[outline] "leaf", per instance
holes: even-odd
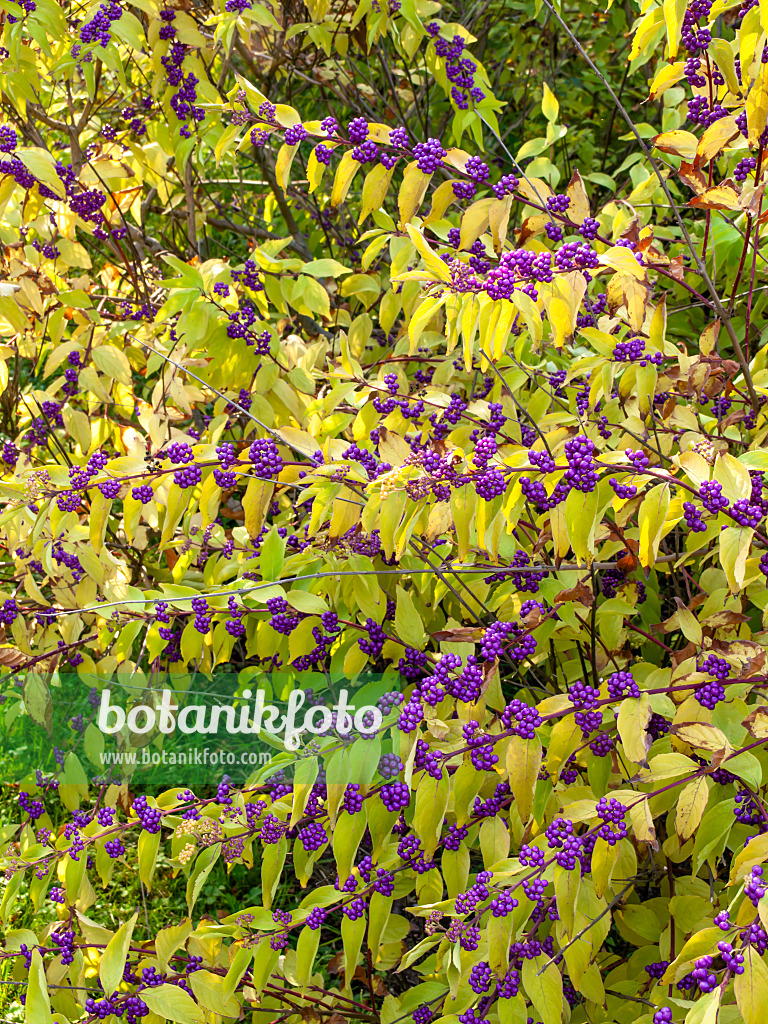
[[[669,59],[674,59],[677,55],[684,16],[687,5],[687,0],[663,0],[663,13],[667,34]]]
[[[380,209],[386,197],[395,168],[387,169],[382,163],[377,163],[365,177],[363,185],[361,210],[358,219],[358,224],[362,224],[368,215],[374,211]]]
[[[683,62],[677,62],[663,67],[656,75],[650,87],[649,96],[650,100],[655,100],[684,76],[684,66]]]
[[[688,201],[687,206],[692,207],[711,210],[740,210],[739,197],[731,179],[727,179],[720,185],[708,188],[700,194]]]
[[[93,362],[101,372],[127,386],[132,384],[132,371],[127,357],[123,351],[111,345],[102,345],[93,349],[92,354]]]
[[[15,150],[14,154],[32,174],[57,194],[61,199],[65,198],[66,192],[63,182],[56,172],[54,159],[48,151],[40,147],[28,147]]]
[[[753,737],[757,739],[763,739],[768,738],[768,707],[763,706],[759,706],[752,711],[742,723]]]
[[[737,1004],[745,1024],[761,1024],[768,1000],[768,969],[760,956],[752,946],[746,946],[744,950],[745,956],[743,974],[735,976],[734,989]]]
[[[640,545],[638,555],[641,565],[648,567],[653,566],[657,554],[670,502],[670,492],[668,484],[658,484],[647,493],[640,506],[638,516]]]
[[[400,217],[399,230],[404,231],[406,226],[410,222],[420,206],[432,175],[422,172],[415,161],[408,164],[404,172],[402,181],[398,195],[398,209]]]
[[[560,1024],[562,1016],[563,990],[562,976],[554,964],[546,965],[549,958],[543,955],[524,960],[522,972],[523,985],[541,1020],[541,1024]]]
[[[440,259],[423,236],[422,231],[407,223],[406,228],[410,239],[421,255],[428,270],[439,280],[447,283],[451,282],[451,275],[444,261]],[[444,296],[441,301],[446,301]]]
[[[768,66],[760,63],[756,78],[752,84],[748,95],[746,104],[748,143],[751,147],[757,146],[760,136],[765,129],[768,118]]]
[[[558,913],[568,936],[573,935],[576,909],[581,881],[581,874],[579,870],[571,871],[556,864],[554,871],[554,886]]]
[[[151,886],[161,839],[161,832],[150,833],[143,829],[139,835],[138,846],[138,862],[139,876],[148,891],[151,891]]]
[[[651,140],[654,146],[661,151],[682,157],[687,162],[692,162],[696,156],[699,140],[693,133],[682,130],[676,130],[657,135]]]
[[[707,163],[720,153],[727,143],[738,134],[739,130],[734,117],[730,116],[720,119],[707,127],[702,135],[698,145],[696,159],[702,163]]]
[[[163,984],[154,988],[148,988],[142,991],[142,998],[153,1012],[168,1021],[176,1022],[176,1024],[203,1024],[205,1018],[202,1010],[187,992],[177,986],[169,984]]]
[[[578,170],[574,170],[570,181],[567,187],[566,192],[571,201],[568,211],[569,219],[573,220],[575,223],[580,224],[590,215],[590,205],[583,179]]]
[[[92,499],[89,523],[89,529],[90,541],[97,555],[102,549],[109,515],[113,504],[112,500],[105,497],[101,491],[97,490]]]
[[[290,606],[303,613],[309,615],[321,615],[330,609],[325,599],[318,595],[313,594],[307,591],[299,590],[294,588],[286,593],[286,600]]]
[[[186,941],[192,929],[191,921],[187,919],[180,924],[161,929],[158,933],[155,940],[155,948],[161,973],[165,970],[171,957]]]
[[[24,1019],[27,1024],[52,1024],[52,1015],[45,971],[41,955],[37,948],[33,948],[28,977],[28,982],[24,1012]]]
[[[565,522],[572,549],[578,562],[591,564],[595,551],[595,535],[599,505],[598,489],[586,493],[573,488],[568,494],[564,507]]]
[[[296,948],[297,966],[297,982],[302,989],[308,985],[312,974],[312,969],[319,945],[321,930],[317,928],[304,927],[300,933]]]
[[[542,112],[548,121],[553,122],[557,120],[559,109],[559,104],[546,81],[543,84]]]
[[[329,277],[336,278],[353,272],[349,268],[345,267],[337,260],[330,258],[323,258],[310,261],[305,264],[301,267],[300,273],[319,278]]]
[[[489,226],[490,210],[496,200],[486,197],[471,204],[462,217],[460,235],[462,249],[469,249],[480,236]]]
[[[275,486],[273,482],[250,478],[242,502],[245,514],[245,525],[251,539],[258,537],[271,502]]]
[[[522,823],[526,823],[529,819],[532,807],[535,788],[542,760],[542,747],[539,738],[527,739],[517,736],[511,736],[507,747],[505,766],[509,776],[509,782]]]
[[[221,843],[204,849],[196,861],[187,883],[186,894],[187,904],[190,917],[195,903],[204,883],[214,866],[221,852]]]
[[[720,532],[719,539],[720,563],[726,575],[732,593],[737,595],[743,587],[746,573],[746,564],[755,530],[745,527],[736,526],[728,527]]]
[[[290,182],[290,172],[293,161],[299,147],[298,143],[293,144],[282,144],[277,155],[275,167],[275,178],[285,194]]]
[[[646,269],[638,263],[633,253],[625,247],[617,246],[612,246],[598,257],[599,262],[621,273],[642,281],[647,277]]]
[[[345,150],[337,168],[331,193],[331,205],[337,207],[345,200],[353,180],[357,172],[362,165],[352,157],[352,150]]]
[[[709,790],[707,780],[704,776],[696,779],[683,789],[678,800],[675,822],[675,830],[684,842],[693,835],[700,823],[708,800]]]
[[[618,731],[625,753],[630,760],[643,766],[647,764],[646,757],[651,744],[651,738],[646,731],[647,726],[651,716],[651,708],[649,699],[647,694],[643,693],[639,698],[625,698],[620,704],[617,722]]]
[[[108,943],[99,963],[99,977],[104,990],[107,996],[113,995],[123,978],[123,973],[134,928],[138,918],[138,910],[129,920],[122,925]]]
[[[693,747],[720,753],[724,752],[726,757],[731,751],[731,747],[725,734],[719,729],[707,723],[694,722],[673,724],[670,732],[682,741]]]
[[[411,594],[398,585],[397,592],[395,619],[395,625],[398,637],[411,648],[422,650],[427,639],[422,620],[416,608]]]

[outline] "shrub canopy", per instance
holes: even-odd
[[[437,1024],[758,1024],[768,997],[766,738],[768,526],[763,156],[768,148],[768,9],[762,0],[591,4],[341,0],[64,4],[51,0],[2,0],[0,167],[0,360],[3,766],[17,800],[2,829],[2,1013],[13,1022],[347,1022]],[[146,770],[173,742],[159,726],[165,690],[179,705],[203,692],[250,719],[252,693],[286,704],[297,691],[320,725],[292,744],[263,729],[256,767]],[[104,699],[122,710],[113,733],[100,727]],[[354,720],[338,704],[343,688],[364,708]]]

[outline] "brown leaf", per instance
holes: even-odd
[[[345,956],[343,951],[340,951],[333,956],[329,961],[326,970],[332,974],[339,975],[343,973],[345,969]],[[330,1024],[330,1019],[328,1023]]]
[[[696,195],[700,195],[706,191],[708,183],[706,177],[701,170],[693,164],[687,162],[683,162],[678,171],[678,176]]]
[[[480,640],[484,632],[484,628],[472,627],[456,627],[451,629],[437,631],[430,634],[434,639],[439,641],[460,642],[476,642]]]
[[[27,656],[17,649],[12,647],[4,647],[0,649],[0,664],[10,667],[16,667],[22,664],[27,660]]]
[[[676,650],[672,655],[671,659],[673,663],[673,668],[675,668],[683,662],[695,656],[698,652],[699,648],[690,641],[684,648]],[[658,630],[659,626],[653,627]]]
[[[586,607],[591,607],[594,602],[594,595],[591,589],[585,585],[582,581],[579,581],[575,587],[560,591],[555,597],[554,604],[578,602]]]
[[[748,617],[740,613],[728,610],[724,610],[715,613],[702,621],[702,624],[712,628],[718,628],[729,625],[735,625],[749,621]]]

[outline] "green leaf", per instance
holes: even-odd
[[[300,933],[296,948],[297,966],[297,982],[303,990],[309,983],[321,936],[321,929],[304,927]]]
[[[138,858],[139,876],[148,891],[151,891],[151,884],[155,869],[161,838],[160,832],[150,833],[142,829],[138,841]]]
[[[105,992],[109,996],[115,992],[122,979],[134,928],[138,918],[138,910],[130,919],[121,926],[109,942],[102,956],[99,966],[99,977]]]
[[[744,950],[745,957],[744,966],[744,973],[735,977],[734,988],[737,1004],[745,1024],[759,1024],[763,1021],[766,1007],[768,1003],[768,969],[760,956],[753,947],[747,946]]]
[[[542,955],[525,961],[523,965],[522,976],[523,985],[528,996],[536,1009],[542,1024],[560,1024],[562,1017],[562,976],[554,964],[546,965],[549,958]]]
[[[154,988],[147,988],[142,993],[142,998],[153,1012],[168,1021],[176,1022],[176,1024],[203,1024],[205,1018],[203,1012],[188,993],[177,986],[169,984],[164,984]]]
[[[585,493],[573,488],[567,496],[564,507],[565,524],[572,549],[578,562],[592,563],[595,548],[595,534],[599,505],[599,494],[598,489]]]
[[[161,929],[158,933],[155,940],[155,949],[159,964],[159,971],[164,972],[171,957],[186,941],[192,930],[191,920],[187,919],[180,924]]]
[[[197,859],[187,884],[186,895],[188,910],[191,918],[194,905],[207,878],[219,857],[221,850],[221,843],[203,850]]]
[[[509,777],[509,783],[522,821],[526,823],[529,819],[532,807],[535,788],[542,760],[542,747],[539,738],[528,739],[518,736],[511,736],[506,751],[506,767]]]
[[[52,1024],[52,1016],[46,976],[42,958],[40,952],[33,948],[31,964],[29,970],[24,1015],[25,1024]]]
[[[422,621],[410,593],[398,585],[395,618],[395,625],[398,637],[409,647],[422,650],[427,640]]]

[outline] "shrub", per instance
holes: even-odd
[[[762,228],[768,80],[764,6],[702,2],[609,10],[524,3],[473,10],[414,0],[307,0],[306,10],[245,0],[171,6],[107,2],[87,10],[44,0],[4,4],[0,178],[2,423],[0,652],[7,788],[16,798],[2,831],[5,1017],[30,1021],[353,1021],[426,1024],[758,1021],[768,992],[764,863],[768,858],[766,656],[768,470]],[[176,749],[162,717],[198,694],[253,723],[252,693],[317,713],[314,730],[261,729],[271,762],[229,773],[160,759]]]

